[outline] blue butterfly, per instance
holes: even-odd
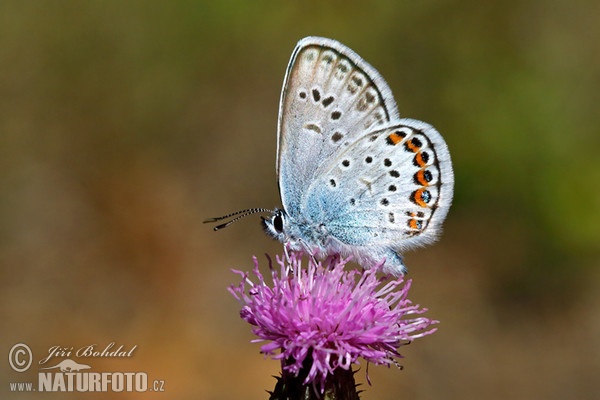
[[[389,87],[377,71],[352,50],[335,40],[317,37],[308,37],[301,40],[293,51],[285,77],[280,102],[278,125],[277,173],[283,209],[252,209],[205,221],[212,222],[238,215],[234,219],[215,228],[219,229],[244,216],[256,212],[271,212],[270,216],[263,219],[264,228],[269,235],[285,244],[291,251],[302,251],[320,258],[330,255],[352,256],[358,263],[367,268],[385,260],[384,271],[398,275],[406,272],[401,253],[409,249],[431,243],[438,237],[452,201],[454,179],[450,155],[444,139],[431,125],[417,120],[401,118]]]

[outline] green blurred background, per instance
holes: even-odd
[[[265,237],[255,216],[215,234],[202,219],[247,207],[279,207],[275,170],[277,104],[285,69],[295,42],[306,35],[330,36],[348,45],[379,70],[392,88],[402,116],[425,120],[438,128],[450,147],[456,174],[455,200],[439,244],[406,255],[413,286],[411,299],[430,308],[429,316],[440,320],[439,332],[404,348],[403,371],[372,366],[363,399],[585,399],[600,398],[600,189],[600,127],[597,108],[600,101],[600,1],[451,1],[396,2],[90,1],[3,1],[0,5],[0,349],[0,398],[53,399],[64,398],[265,399],[279,369],[276,361],[264,360],[226,287],[238,280],[229,268],[251,269],[251,255],[278,254],[282,246]],[[94,371],[143,371],[165,382],[165,393],[77,394],[9,393],[8,382],[37,381],[38,365],[21,375],[10,369],[5,357],[14,343],[28,343],[38,360],[53,345],[77,348],[94,343],[102,347],[113,341],[128,348],[138,345],[131,359],[90,359]],[[356,378],[365,384],[364,368]]]

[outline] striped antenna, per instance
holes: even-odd
[[[225,223],[218,225],[213,228],[215,232],[216,231],[225,228],[231,224],[249,215],[257,213],[264,213],[262,212],[274,213],[274,210],[267,209],[263,208],[253,208],[234,212],[223,216],[210,218],[204,220],[203,223],[212,223],[233,217],[236,217]]]

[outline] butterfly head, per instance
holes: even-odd
[[[270,236],[282,242],[285,242],[288,225],[287,215],[283,209],[275,209],[270,216],[266,218],[262,216],[262,221],[263,227],[266,233]]]

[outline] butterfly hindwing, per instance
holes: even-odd
[[[301,211],[311,221],[322,221],[333,239],[350,246],[367,246],[363,252],[375,247],[386,247],[400,251],[435,240],[450,206],[453,194],[453,175],[449,152],[441,135],[432,127],[424,122],[402,118],[397,124],[368,133],[356,140],[328,164],[328,168],[311,184]]]

